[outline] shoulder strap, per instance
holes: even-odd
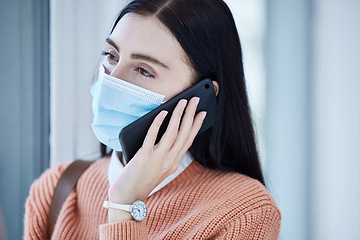
[[[47,230],[49,239],[51,239],[52,234],[59,214],[63,204],[70,193],[76,184],[81,175],[94,161],[90,161],[76,160],[68,166],[62,174],[55,188],[53,196],[51,202],[47,222]]]

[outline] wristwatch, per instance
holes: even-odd
[[[130,213],[134,220],[139,221],[140,221],[144,220],[147,214],[147,208],[145,204],[142,200],[137,200],[131,205],[125,205],[104,201],[103,206],[105,208],[112,208],[126,211]]]

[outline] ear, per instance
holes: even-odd
[[[219,83],[218,85],[217,81],[212,81],[214,88],[214,89],[216,96],[218,95],[219,91]]]

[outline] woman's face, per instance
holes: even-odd
[[[154,17],[146,17],[132,13],[128,13],[119,21],[111,35],[106,41],[107,45],[106,55],[103,61],[103,65],[107,74],[152,91],[165,95],[165,100],[167,100],[189,87],[190,87],[195,75],[193,69],[187,62],[186,54],[174,36]]]

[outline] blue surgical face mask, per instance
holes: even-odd
[[[99,70],[99,77],[97,82],[92,86],[91,91],[93,98],[92,108],[94,115],[94,119],[92,124],[92,128],[99,141],[109,147],[117,151],[122,151],[118,137],[120,132],[123,128],[152,110],[161,104],[165,96],[148,90],[106,74],[102,63]]]

